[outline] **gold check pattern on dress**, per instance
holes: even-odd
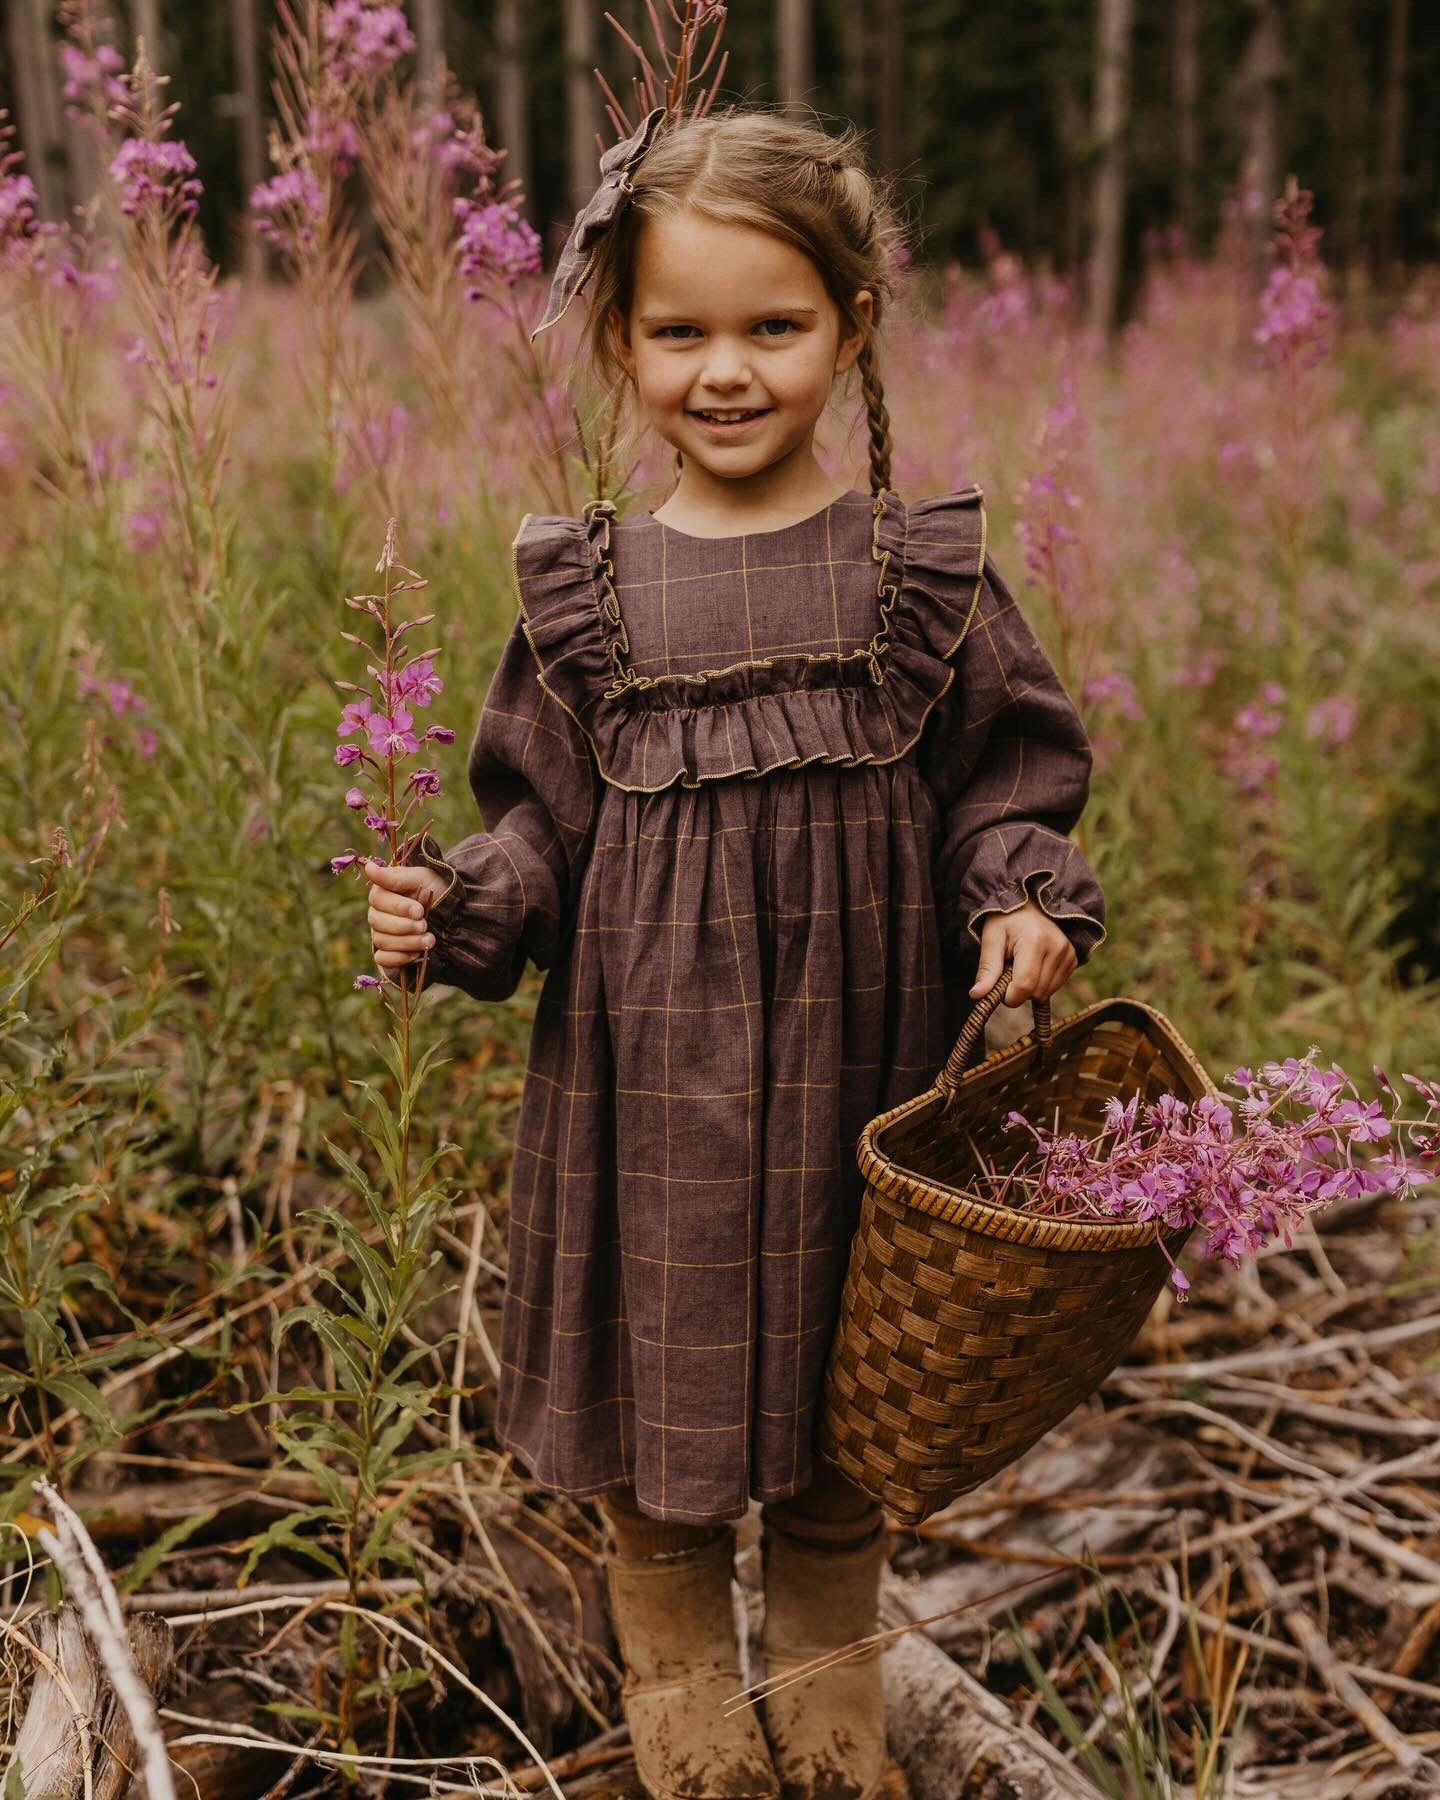
[[[1086,800],[1091,752],[1077,713],[988,555],[983,494],[973,487],[912,504],[853,492],[783,530],[699,540],[645,515],[526,516],[512,546],[519,613],[495,672],[469,754],[469,778],[484,828],[444,852],[428,836],[416,852],[448,875],[426,978],[492,1001],[512,994],[528,960],[545,970],[515,1136],[496,1433],[544,1487],[580,1496],[632,1481],[644,1511],[680,1522],[719,1520],[804,1488],[811,1474],[813,1419],[862,1193],[854,1147],[866,1122],[929,1086],[965,1011],[980,915],[1037,896],[1086,958],[1104,936],[1102,892],[1069,833]],[[891,584],[879,656],[856,655],[875,638],[887,581]],[[618,665],[645,679],[610,693]]]

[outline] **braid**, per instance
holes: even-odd
[[[882,383],[873,338],[867,337],[857,359],[868,424],[870,474],[872,493],[877,495],[891,485],[891,450],[890,419],[885,403]]]

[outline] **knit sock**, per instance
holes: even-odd
[[[726,1528],[724,1524],[693,1525],[656,1519],[639,1510],[633,1484],[607,1490],[596,1496],[597,1502],[610,1527],[616,1549],[621,1556],[634,1558],[673,1555],[712,1543]]]
[[[781,1501],[763,1503],[761,1511],[765,1528],[781,1531],[787,1536],[818,1548],[850,1549],[869,1541],[883,1526],[883,1508],[836,1467],[817,1454],[813,1458],[812,1480],[806,1489]]]

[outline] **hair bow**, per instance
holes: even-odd
[[[664,106],[651,109],[633,133],[606,150],[600,158],[601,181],[594,194],[579,212],[554,272],[544,314],[530,335],[530,341],[559,320],[590,275],[595,243],[613,224],[633,193],[632,173],[650,147],[657,130],[668,114]]]

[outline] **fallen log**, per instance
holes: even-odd
[[[127,1716],[86,1633],[79,1610],[68,1602],[57,1612],[34,1613],[25,1627],[13,1630],[11,1641],[19,1647],[29,1646],[37,1667],[24,1717],[17,1734],[10,1768],[19,1763],[24,1800],[55,1796],[57,1800],[76,1800],[86,1792],[87,1769],[94,1800],[121,1800],[130,1786],[136,1761],[134,1736]],[[142,1680],[157,1695],[170,1674],[174,1653],[173,1636],[167,1620],[142,1613],[127,1621],[132,1654]]]
[[[890,1748],[909,1780],[914,1800],[1100,1800],[1099,1791],[1037,1733],[1021,1725],[1005,1706],[918,1629],[891,1642],[882,1653]],[[886,1627],[904,1624],[909,1616],[887,1575],[882,1591],[881,1622]]]

